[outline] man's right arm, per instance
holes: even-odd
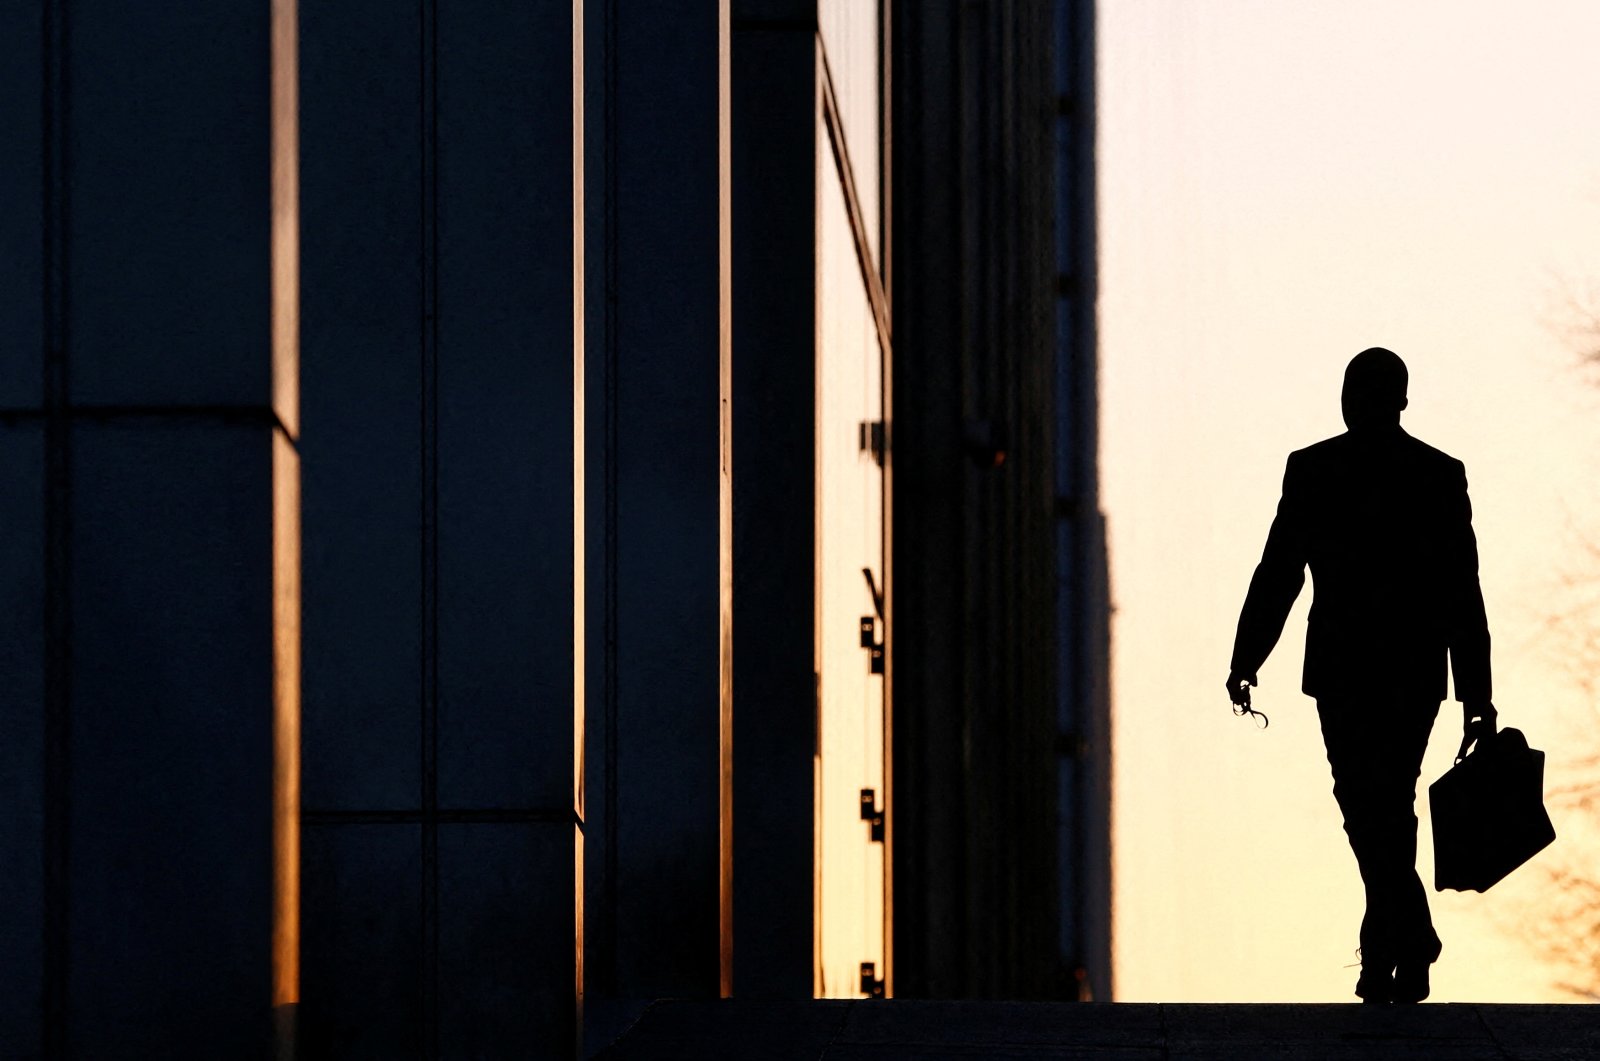
[[[1471,509],[1464,466],[1456,460],[1448,496],[1444,544],[1448,598],[1445,603],[1448,645],[1456,697],[1468,710],[1490,706],[1491,701],[1490,636],[1479,578],[1477,545],[1471,523]]]
[[[1294,454],[1286,465],[1282,495],[1261,559],[1254,572],[1239,620],[1230,668],[1230,688],[1242,680],[1254,684],[1257,671],[1267,658],[1280,636],[1288,614],[1303,585],[1306,555],[1303,477]]]

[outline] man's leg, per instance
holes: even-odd
[[[1387,968],[1397,963],[1429,963],[1437,957],[1440,944],[1431,922],[1425,890],[1415,870],[1417,823],[1414,808],[1416,784],[1425,747],[1439,703],[1368,701],[1318,701],[1318,708],[1337,799],[1365,887],[1367,907],[1361,930],[1363,966]]]

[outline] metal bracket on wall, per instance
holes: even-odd
[[[860,812],[861,820],[868,822],[870,826],[870,839],[874,842],[884,842],[884,811],[878,807],[875,789],[863,787],[860,791]]]
[[[883,979],[876,977],[875,962],[861,962],[860,967],[860,993],[872,998],[883,998],[885,994],[885,984]]]
[[[869,651],[869,673],[874,674],[884,674],[884,644],[877,639],[876,622],[874,616],[862,616],[860,620],[860,646]]]
[[[877,637],[877,622],[883,620],[884,608],[883,595],[877,585],[871,567],[864,567],[862,571],[874,606],[875,615],[862,616],[860,622],[860,646],[869,651],[869,674],[881,674],[885,672],[884,655],[885,643]]]
[[[884,615],[884,595],[877,585],[871,567],[863,567],[862,572],[874,605],[874,612],[881,621]]]
[[[859,452],[870,452],[876,464],[883,466],[885,462],[886,444],[886,430],[884,421],[880,420],[860,421],[858,431]]]

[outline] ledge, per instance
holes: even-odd
[[[1600,1008],[1587,1005],[1426,1004],[1411,1006],[1365,1006],[1358,1004],[1091,1004],[1011,1002],[847,1001],[724,1001],[654,1001],[609,1044],[588,1043],[597,1061],[663,1061],[682,1058],[779,1059],[786,1061],[885,1061],[892,1059],[976,1058],[1015,1061],[1073,1058],[1077,1061],[1243,1061],[1255,1058],[1368,1061],[1399,1059],[1514,1061],[1571,1061],[1600,1058]]]

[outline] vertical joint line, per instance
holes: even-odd
[[[420,731],[422,880],[423,1024],[424,1048],[428,1056],[439,1057],[439,943],[437,777],[439,673],[438,580],[438,219],[437,158],[438,0],[420,0],[419,101],[421,294],[420,347],[421,409],[420,438],[421,472],[420,524],[422,620],[421,708]]]
[[[617,990],[616,934],[619,818],[617,772],[618,748],[618,611],[617,588],[618,544],[618,468],[617,211],[617,44],[618,0],[605,0],[603,41],[604,53],[604,253],[605,289],[603,370],[604,374],[604,589],[603,723],[604,727],[604,805],[601,903],[597,925],[599,963],[596,969],[599,990],[614,995]]]
[[[68,997],[71,675],[70,541],[71,533],[70,442],[66,237],[68,202],[66,139],[67,115],[66,0],[47,0],[41,13],[42,81],[41,89],[43,325],[42,374],[46,415],[44,423],[44,657],[43,736],[44,777],[42,839],[43,900],[42,1043],[45,1058],[68,1056]]]

